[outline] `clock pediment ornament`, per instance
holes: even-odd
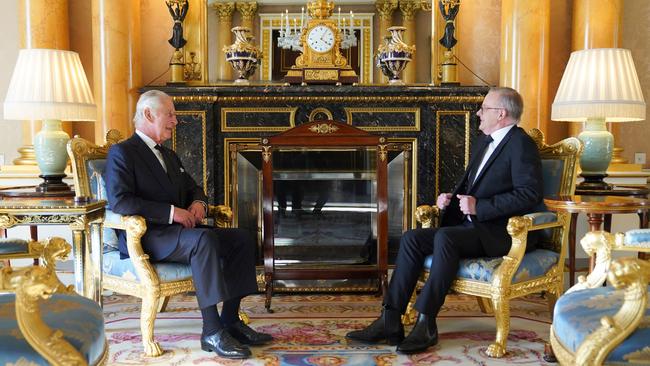
[[[297,58],[295,63],[287,73],[284,80],[291,84],[352,84],[358,82],[358,76],[341,52],[342,34],[336,21],[331,18],[334,8],[334,3],[326,0],[315,0],[307,4],[308,12],[310,19],[307,25],[302,31],[300,38],[300,43],[302,47],[302,53]]]

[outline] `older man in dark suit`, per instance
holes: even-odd
[[[185,170],[175,152],[160,145],[171,137],[173,130],[178,123],[172,99],[161,91],[153,90],[142,94],[137,104],[134,120],[136,131],[130,138],[110,148],[104,178],[106,182],[109,208],[120,215],[142,215],[147,223],[147,230],[142,239],[143,248],[153,261],[164,261],[185,263],[191,266],[196,293],[203,320],[201,346],[204,351],[213,351],[223,357],[232,358],[247,358],[252,354],[247,345],[265,344],[273,339],[270,335],[257,332],[238,319],[239,304],[243,297],[256,291],[254,243],[245,232],[237,229],[219,229],[200,225],[206,214],[207,199],[203,191]],[[125,232],[119,234],[121,256],[127,257]],[[219,315],[216,304],[223,301],[222,311]]]
[[[496,257],[505,255],[509,250],[511,241],[506,229],[508,220],[511,216],[525,214],[543,207],[542,169],[537,147],[525,131],[517,126],[523,109],[522,97],[512,88],[492,88],[484,99],[483,103],[477,114],[481,120],[479,128],[483,134],[474,145],[467,170],[452,193],[442,193],[437,200],[437,207],[442,210],[441,228],[408,230],[402,237],[396,264],[383,305],[382,316],[364,329],[348,333],[347,338],[369,342],[377,342],[386,340],[391,344],[398,344],[397,351],[405,353],[418,353],[437,343],[438,335],[435,319],[456,276],[461,258]],[[415,304],[419,313],[417,321],[411,333],[404,340],[404,329],[400,319],[405,310],[423,267],[424,258],[433,253],[430,275]]]

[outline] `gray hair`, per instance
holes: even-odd
[[[491,87],[490,91],[498,94],[501,105],[507,112],[507,113],[517,124],[520,120],[521,116],[523,112],[523,100],[521,96],[515,89],[508,87]]]
[[[147,108],[151,110],[155,110],[160,107],[162,99],[166,97],[169,97],[169,95],[159,90],[149,90],[141,95],[137,103],[136,108],[135,114],[133,120],[135,126],[138,126],[140,122],[144,121],[144,113]]]

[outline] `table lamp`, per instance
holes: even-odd
[[[42,129],[34,137],[33,143],[38,167],[44,181],[35,189],[40,192],[71,190],[63,181],[68,158],[66,147],[69,136],[61,128],[62,121],[95,121],[97,110],[86,76],[77,53],[65,50],[45,49],[21,49],[19,53],[4,103],[4,118],[8,120],[42,120]]]
[[[606,122],[640,121],[646,119],[646,106],[630,50],[609,48],[589,49],[572,52],[562,78],[552,106],[551,119],[557,121],[585,122],[584,129],[578,136],[585,146],[580,160],[581,176],[585,179],[578,187],[582,189],[612,189],[603,179],[607,176],[606,171],[611,160],[614,145],[613,136],[606,128]]]

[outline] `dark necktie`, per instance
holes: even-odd
[[[170,175],[170,170],[172,166],[162,146],[158,144],[156,144],[154,148],[159,151],[162,156],[165,167],[164,167],[166,172],[169,177]]]
[[[472,167],[467,180],[466,185],[467,189],[466,194],[470,190],[476,178],[476,175],[484,157],[484,156],[488,149],[489,145],[494,139],[489,135],[483,138],[484,144],[483,148],[479,152],[477,158],[474,162],[474,166]]]

